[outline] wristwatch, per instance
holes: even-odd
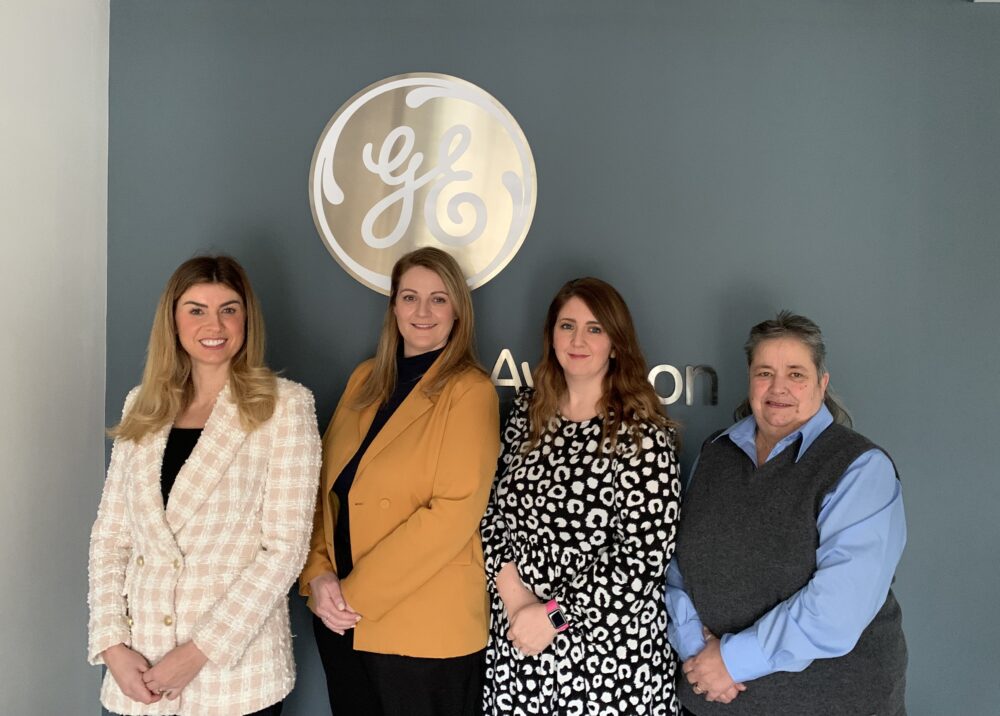
[[[546,608],[548,619],[556,632],[562,632],[569,628],[569,623],[563,614],[557,602],[553,599],[546,604]]]

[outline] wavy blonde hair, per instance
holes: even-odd
[[[113,438],[136,441],[172,422],[190,403],[194,396],[190,358],[181,345],[177,333],[175,314],[177,302],[188,289],[197,284],[221,284],[235,291],[243,302],[246,317],[244,343],[230,363],[229,386],[232,397],[237,406],[243,428],[252,431],[270,418],[274,411],[277,394],[276,375],[264,365],[265,339],[263,316],[245,271],[236,260],[228,255],[194,257],[181,264],[172,275],[159,299],[150,335],[142,381],[137,394],[121,422],[108,431]]]
[[[433,271],[443,282],[455,315],[455,321],[447,343],[439,359],[441,365],[434,378],[424,389],[425,395],[435,397],[452,378],[468,370],[474,370],[486,374],[476,356],[474,341],[474,312],[470,290],[460,266],[452,256],[444,251],[433,247],[423,247],[408,253],[397,260],[392,270],[390,294],[383,320],[372,372],[355,401],[355,407],[363,408],[374,403],[381,405],[388,401],[395,388],[397,373],[397,354],[401,338],[394,312],[401,278],[410,269],[418,266]]]
[[[667,417],[660,401],[646,375],[646,362],[638,341],[630,311],[620,293],[608,283],[592,276],[570,280],[557,293],[549,307],[543,329],[543,351],[541,360],[533,374],[535,392],[529,409],[530,426],[525,451],[533,449],[552,425],[560,403],[567,393],[567,384],[553,347],[553,333],[565,302],[575,297],[583,301],[606,332],[611,342],[612,354],[603,382],[603,394],[598,404],[598,416],[603,419],[602,441],[612,452],[615,448],[620,427],[625,425],[637,447],[641,445],[641,424],[653,423],[665,429],[679,430],[679,423]]]

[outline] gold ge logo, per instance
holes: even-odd
[[[482,285],[499,273],[518,251],[530,227],[536,201],[536,178],[533,157],[523,133],[511,114],[491,95],[467,81],[437,73],[410,74],[389,77],[360,91],[339,109],[324,130],[315,149],[310,172],[310,201],[315,224],[331,255],[357,280],[380,293],[389,294],[391,267],[400,256],[420,246],[437,246],[451,253],[461,264],[472,289]]]

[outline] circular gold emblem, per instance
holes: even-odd
[[[491,95],[469,82],[443,74],[413,73],[389,77],[365,88],[343,105],[330,120],[317,143],[310,171],[310,202],[315,224],[329,251],[345,270],[364,285],[388,295],[391,269],[397,258],[418,247],[435,246],[448,251],[459,261],[472,288],[480,287],[500,272],[516,254],[529,230],[536,201],[536,178],[533,158],[525,136],[511,114]]]

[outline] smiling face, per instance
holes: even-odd
[[[822,406],[829,379],[829,373],[819,374],[809,349],[802,341],[794,338],[778,338],[763,341],[756,347],[749,371],[749,401],[759,432],[772,443],[776,442],[795,431],[811,418]]]
[[[553,329],[552,348],[568,382],[576,381],[601,381],[608,370],[612,347],[611,341],[604,328],[597,320],[585,302],[575,295],[567,300],[559,311],[557,320]]]
[[[238,293],[224,284],[212,283],[200,283],[192,286],[183,293],[177,301],[174,313],[177,335],[181,346],[190,358],[194,369],[209,367],[228,367],[244,343],[246,314],[244,305]]]
[[[447,343],[456,318],[452,300],[440,276],[435,272],[422,266],[414,266],[406,271],[400,278],[393,309],[400,335],[403,341],[403,352],[406,357],[414,356],[444,347]]]

